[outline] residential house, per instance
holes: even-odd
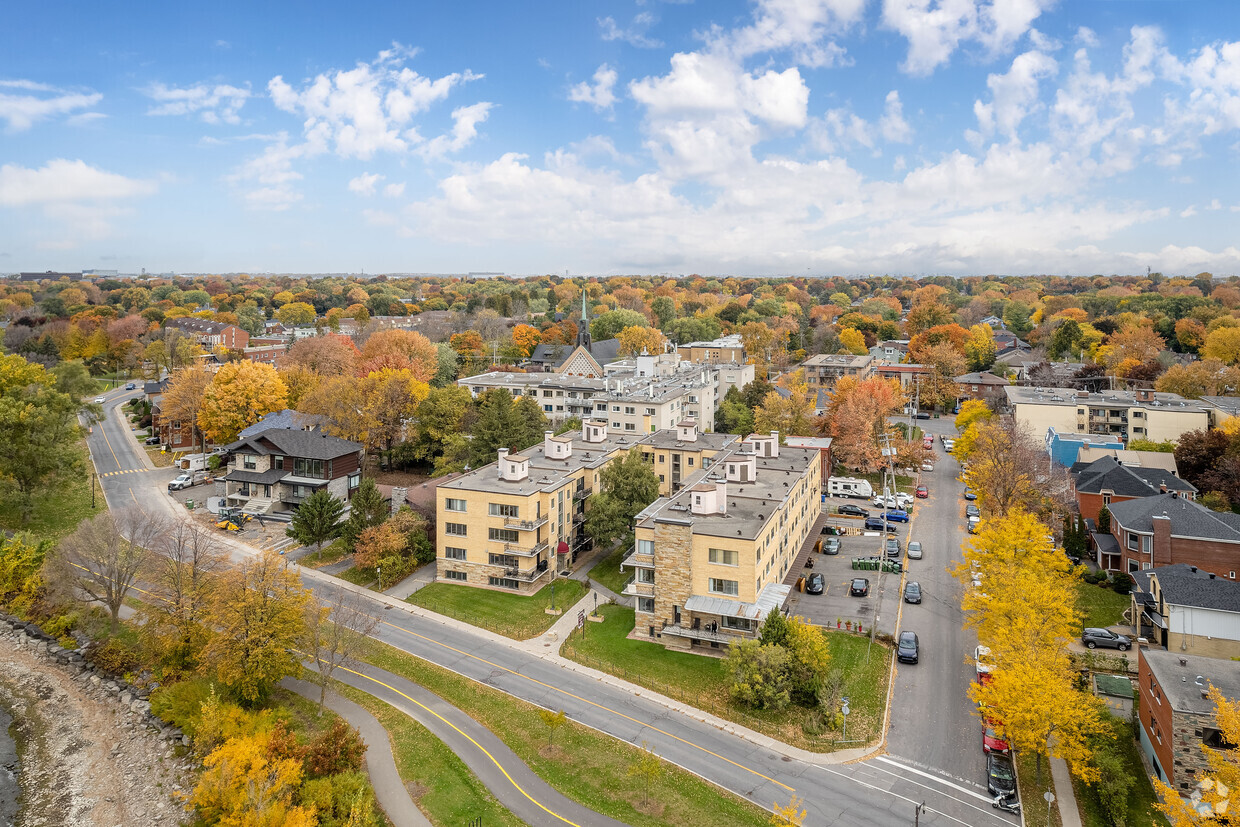
[[[251,346],[244,348],[242,352],[243,358],[250,361],[268,364],[274,367],[279,367],[287,353],[287,346],[283,343],[278,344],[258,346]]]
[[[1158,468],[1178,476],[1178,469],[1173,452],[1143,451],[1128,449],[1112,448],[1097,444],[1081,445],[1077,455],[1077,463],[1087,464],[1105,456],[1112,457],[1127,466],[1135,467]]]
[[[1016,422],[1040,439],[1052,427],[1061,432],[1074,432],[1117,436],[1127,444],[1133,439],[1147,439],[1155,441],[1178,440],[1185,432],[1207,428],[1210,420],[1205,404],[1175,394],[1154,392],[1150,390],[1089,392],[1067,388],[1008,386],[1003,389],[1007,404],[1013,411]]]
[[[1001,403],[1004,398],[1004,389],[1010,385],[1007,379],[996,375],[988,371],[970,373],[955,377],[958,390],[958,394],[961,399],[982,400],[991,403]]]
[[[745,364],[746,358],[742,337],[738,334],[731,334],[709,341],[693,342],[677,346],[677,351],[682,360],[702,364],[724,363]]]
[[[870,355],[877,360],[892,363],[898,363],[908,356],[909,340],[884,340],[869,349]]]
[[[243,350],[248,347],[250,337],[248,332],[238,326],[194,317],[184,317],[170,320],[165,323],[166,328],[177,329],[196,339],[201,346],[210,351],[229,350]]]
[[[1132,617],[1137,618],[1139,636],[1168,651],[1230,660],[1240,658],[1240,583],[1193,566],[1178,564],[1139,572],[1134,576],[1136,584],[1132,593]]]
[[[1085,465],[1078,463],[1071,469],[1074,480],[1075,499],[1081,516],[1096,522],[1100,509],[1104,506],[1109,508],[1115,504],[1131,500],[1175,492],[1183,499],[1194,500],[1197,490],[1194,486],[1162,468],[1152,468],[1126,465],[1110,457],[1104,457]]]
[[[1240,397],[1232,396],[1202,396],[1199,401],[1208,407],[1211,427],[1219,427],[1227,420],[1236,416],[1240,416]]]
[[[804,369],[806,381],[810,389],[816,391],[820,389],[829,390],[833,388],[837,380],[843,376],[852,376],[858,379],[864,379],[873,375],[874,357],[868,353],[864,355],[840,354],[819,354],[809,357],[797,367]]]
[[[984,324],[989,326],[994,330],[1004,330],[1004,323],[1000,317],[994,315],[990,315],[980,320],[978,324]]]
[[[259,422],[246,428],[239,432],[238,439],[245,439],[270,429],[294,429],[312,432],[321,430],[328,422],[327,417],[314,414],[309,414],[289,409],[266,413]]]
[[[1098,547],[1098,565],[1104,569],[1132,573],[1157,567],[1179,564],[1191,565],[1233,580],[1240,569],[1240,515],[1229,511],[1215,512],[1174,492],[1115,502],[1108,506],[1111,514],[1110,540],[1096,531],[1094,537]]]
[[[1138,669],[1140,722],[1139,745],[1153,768],[1155,776],[1168,785],[1187,794],[1209,769],[1202,745],[1222,750],[1231,747],[1224,741],[1215,713],[1214,703],[1207,695],[1212,686],[1229,699],[1240,697],[1240,663],[1178,652],[1141,648],[1138,654]]]
[[[733,642],[754,637],[768,612],[781,609],[792,587],[782,583],[820,513],[821,463],[819,450],[781,446],[778,433],[750,436],[730,450],[714,457],[710,466],[688,480],[681,491],[650,504],[635,519],[635,547],[621,565],[636,572],[623,592],[636,598],[636,622],[631,637],[654,640],[671,649],[719,655]]]
[[[1027,353],[1031,350],[1031,346],[1026,342],[1020,339],[1014,334],[1005,330],[1000,330],[994,332],[994,339],[998,356],[1014,351]]]
[[[325,489],[336,498],[347,501],[360,485],[363,448],[361,444],[331,436],[322,431],[291,428],[266,428],[226,446],[231,459],[225,479],[225,500],[230,507],[243,507],[246,512],[259,514],[290,512],[317,490]]]

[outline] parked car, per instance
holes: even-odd
[[[1009,757],[996,753],[990,753],[987,757],[987,785],[989,792],[993,795],[1006,797],[1015,793],[1016,785],[1012,762]]]
[[[963,495],[965,500],[972,501],[977,499],[977,495],[970,488],[966,488]]]
[[[906,583],[903,595],[904,602],[912,604],[920,604],[922,601],[921,588],[918,582],[914,581],[910,581]]]
[[[181,474],[168,483],[168,490],[171,491],[181,490],[190,487],[195,484],[195,475],[191,472]]]
[[[909,516],[908,511],[897,509],[895,510],[887,510],[886,515],[888,522],[901,522],[905,523],[909,522]]]
[[[864,597],[868,596],[869,590],[869,580],[864,578],[854,578],[850,584],[850,596]]]
[[[971,503],[966,505],[965,513],[967,517],[976,517],[980,519],[980,509],[974,504]]]
[[[916,413],[916,418],[920,420],[926,420],[930,419],[930,415],[928,412],[920,411]]]
[[[986,683],[989,679],[991,671],[993,668],[993,662],[989,648],[980,644],[975,649],[975,662],[977,681],[980,685]]]
[[[928,487],[923,484],[917,486],[915,492],[916,498],[928,498]]]
[[[816,572],[809,575],[807,579],[805,589],[806,593],[818,595],[823,593],[825,589],[825,577],[820,573]]]
[[[902,631],[899,635],[897,643],[897,659],[899,662],[916,664],[919,660],[919,642],[916,633],[909,631]]]
[[[1127,651],[1131,646],[1131,641],[1128,637],[1120,635],[1103,628],[1085,628],[1080,639],[1087,648],[1092,649],[1099,647],[1117,649],[1121,651]]]
[[[840,515],[847,515],[861,517],[869,517],[870,513],[867,509],[861,507],[854,504],[845,504],[838,506],[837,510]]]
[[[885,530],[892,533],[897,531],[896,525],[886,522],[880,517],[866,517],[864,524],[864,529],[870,531],[881,531]]]
[[[928,461],[922,463],[921,468],[923,472],[934,472],[934,465]]]
[[[885,553],[888,558],[898,558],[901,554],[900,541],[896,538],[888,538],[885,542]]]
[[[1006,755],[1010,754],[1010,747],[1007,741],[1001,737],[997,735],[990,720],[983,718],[983,751],[988,754],[995,753]]]
[[[910,559],[922,559],[922,545],[920,541],[910,541],[907,546],[907,553]]]
[[[828,537],[823,539],[821,553],[832,556],[840,554],[841,542],[838,537]]]
[[[881,508],[902,508],[914,503],[914,497],[906,493],[900,492],[895,494],[879,495],[873,498],[873,504]]]
[[[158,445],[161,443],[161,437],[157,436],[151,436],[144,439],[144,444],[149,446]]]
[[[968,533],[975,534],[978,526],[980,522],[980,518],[975,516],[970,516],[967,520],[967,525]]]

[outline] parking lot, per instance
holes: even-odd
[[[841,545],[840,554],[833,556],[816,553],[808,555],[814,567],[791,570],[785,582],[794,586],[785,608],[792,614],[804,617],[811,623],[832,628],[845,628],[849,622],[855,627],[859,622],[866,631],[873,625],[881,633],[894,634],[901,595],[901,573],[876,570],[852,570],[852,560],[856,557],[882,557],[885,538],[876,531],[864,534],[840,536]],[[795,587],[798,576],[815,572],[825,575],[824,593],[820,595],[799,592]],[[865,597],[850,596],[850,583],[855,577],[869,580],[869,594]],[[896,524],[897,532],[888,536],[898,538],[902,549],[901,560],[907,566],[903,552],[906,548],[909,532],[908,524]],[[860,528],[862,520],[830,516],[826,524]],[[829,505],[848,502],[860,505],[874,513],[879,512],[866,500],[828,500]]]

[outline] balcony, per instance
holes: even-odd
[[[655,565],[653,554],[645,554],[635,550],[625,557],[621,564],[621,570],[625,569],[629,567],[640,568],[648,568],[653,569]]]
[[[548,518],[544,516],[533,520],[523,520],[515,518],[505,518],[504,525],[505,529],[513,529],[527,531],[533,531],[547,524]]]
[[[528,548],[513,544],[507,543],[503,544],[504,553],[522,557],[535,557],[540,554],[545,553],[548,549],[548,543],[544,541]]]
[[[638,582],[635,576],[628,580],[621,594],[627,596],[654,597],[654,583]]]
[[[592,492],[588,489],[576,489],[573,494],[573,501],[577,502],[585,500]]]
[[[505,569],[503,575],[505,578],[512,579],[527,583],[533,582],[541,578],[546,575],[548,571],[548,565],[544,560],[536,568],[526,570],[514,568],[509,568]]]
[[[702,641],[726,644],[731,644],[739,641],[757,636],[757,630],[746,632],[742,630],[720,629],[714,628],[715,624],[699,624],[696,618],[692,627],[681,624],[667,624],[660,630],[662,634]]]

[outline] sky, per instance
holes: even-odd
[[[0,28],[0,272],[88,269],[201,273],[319,272],[828,275],[1212,273],[1240,274],[1240,3],[1235,0],[636,0],[155,4],[105,1],[88,4],[12,3]]]

